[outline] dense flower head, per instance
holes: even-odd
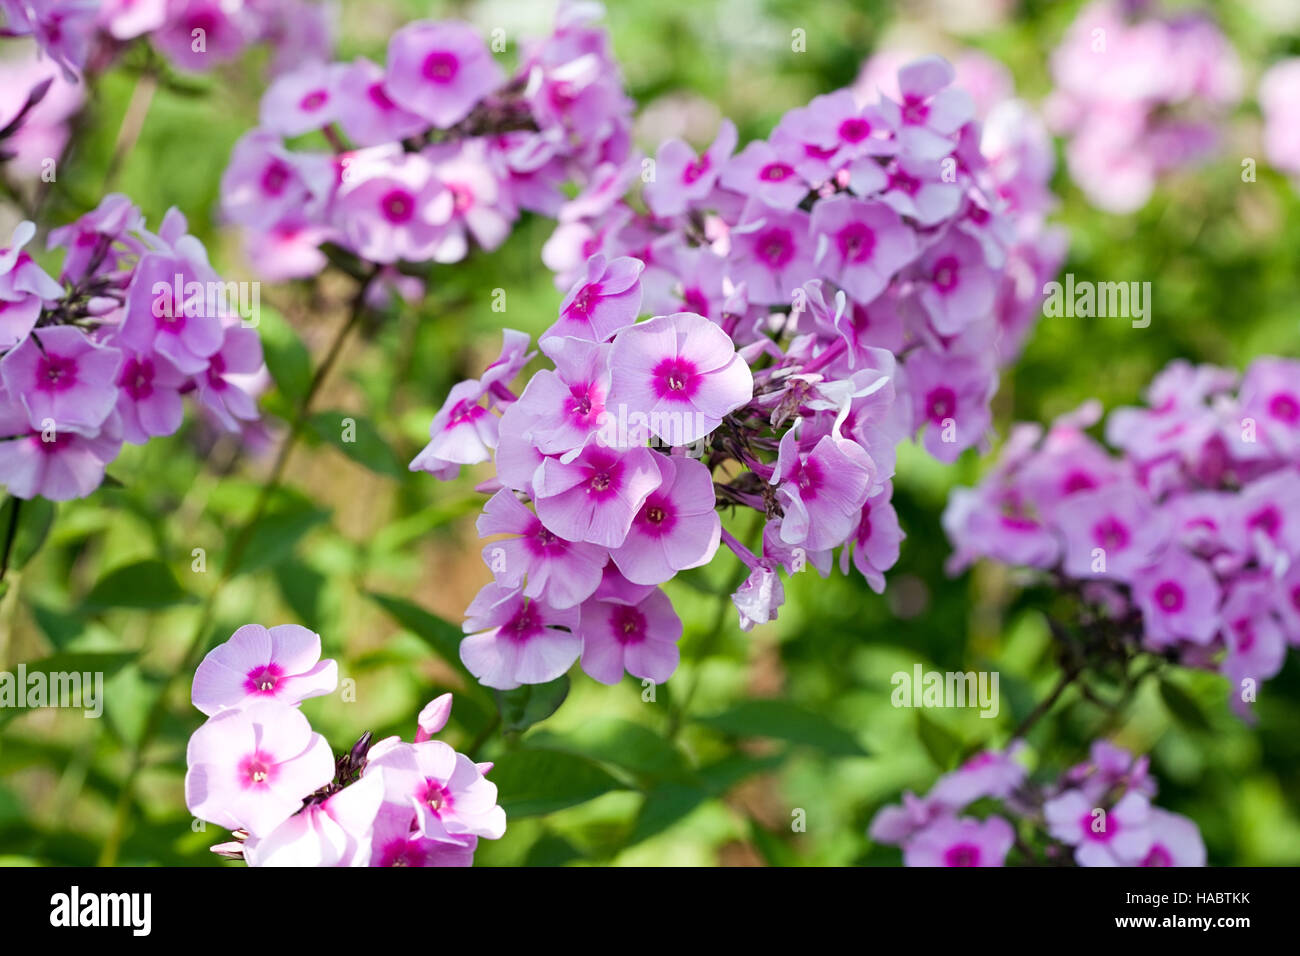
[[[623,195],[636,175],[611,171],[597,187],[565,204],[544,254],[566,294],[539,348],[555,367],[537,369],[519,390],[510,384],[528,359],[512,331],[489,375],[456,384],[430,426],[430,442],[410,466],[449,480],[464,467],[492,461],[496,472],[479,529],[492,579],[471,606],[461,658],[480,681],[499,689],[556,678],[575,662],[607,684],[626,673],[658,682],[673,673],[681,624],[661,587],[682,572],[708,563],[724,545],[750,572],[733,598],[744,630],[776,618],[785,593],[780,574],[832,570],[834,550],[879,592],[904,536],[890,503],[896,445],[915,433],[945,462],[986,441],[1003,333],[1014,352],[1038,300],[1008,266],[1055,270],[1054,252],[1039,252],[1034,267],[1025,263],[1043,236],[1051,152],[1039,141],[999,139],[999,175],[979,150],[979,126],[946,61],[932,56],[903,66],[900,98],[862,103],[847,90],[820,97],[783,117],[770,139],[736,150],[736,130],[726,121],[703,154],[676,140],[662,146],[643,196],[653,215],[639,215]],[[762,541],[752,551],[721,520],[752,508],[762,519]],[[640,162],[631,156],[621,164],[635,174]]]
[[[1194,11],[1164,14],[1154,0],[1096,0],[1081,11],[1050,60],[1056,88],[1044,107],[1054,131],[1068,138],[1065,154],[1071,176],[1095,206],[1115,213],[1131,212],[1146,204],[1158,180],[1169,172],[1199,163],[1218,148],[1221,121],[1242,94],[1242,67],[1230,43],[1210,17]]]
[[[1174,361],[1151,382],[1145,407],[1115,409],[1104,433],[1113,452],[1086,432],[1102,415],[1096,402],[1057,420],[1046,432],[1034,425],[1017,426],[992,470],[978,487],[955,490],[943,522],[956,551],[949,566],[956,572],[980,556],[1038,570],[1073,592],[1096,613],[1124,628],[1134,648],[1171,656],[1187,666],[1216,668],[1232,682],[1231,702],[1245,716],[1261,685],[1280,671],[1288,646],[1300,645],[1300,410],[1300,361],[1267,357],[1256,360],[1240,377],[1229,370]]]
[[[1023,746],[1017,741],[1005,751],[983,751],[940,778],[924,798],[904,792],[902,804],[883,807],[870,824],[869,835],[877,842],[901,847],[905,866],[1003,866],[1010,860],[1023,865],[1061,864],[1068,858],[1080,866],[1205,866],[1207,852],[1195,822],[1152,805],[1156,783],[1147,773],[1148,761],[1101,739],[1092,744],[1090,759],[1072,767],[1056,779],[1042,784],[1029,778],[1017,755]]]
[[[458,262],[475,246],[490,251],[500,246],[524,211],[559,217],[564,209],[601,208],[630,157],[630,100],[625,96],[606,33],[591,23],[601,12],[597,4],[564,3],[550,36],[521,46],[515,72],[507,74],[486,38],[470,25],[455,21],[414,21],[393,33],[384,66],[361,57],[350,63],[310,61],[278,77],[262,98],[261,123],[237,142],[222,181],[222,209],[227,220],[243,229],[250,260],[268,277],[283,279],[315,275],[327,262],[323,247],[331,247],[371,264]],[[576,316],[585,303],[602,314],[593,292],[569,315]],[[615,296],[614,285],[627,278],[605,277],[606,296]]]
[[[155,49],[177,68],[195,72],[206,71],[241,54],[248,46],[263,43],[272,47],[272,70],[279,73],[301,62],[325,58],[333,46],[332,27],[326,5],[302,0],[0,0],[0,36],[32,37],[43,54],[59,66],[70,80],[86,69],[102,69],[126,43],[147,36]]]
[[[260,296],[249,284],[227,283],[212,269],[200,241],[188,234],[185,218],[173,208],[155,233],[149,231],[138,208],[124,195],[110,194],[90,213],[49,233],[48,248],[64,252],[56,281],[25,250],[37,233],[34,223],[22,222],[0,254],[0,481],[14,497],[60,500],[88,496],[103,480],[105,467],[117,457],[123,443],[138,444],[176,432],[183,418],[182,394],[192,393],[204,418],[217,428],[240,435],[260,420],[255,397],[268,383],[256,326]]]
[[[209,719],[193,733],[187,749],[186,802],[194,816],[230,829],[235,839],[213,847],[213,852],[257,866],[471,866],[478,839],[499,839],[507,826],[494,785],[484,777],[491,765],[478,764],[432,737],[444,728],[453,706],[450,693],[434,699],[419,713],[414,744],[392,737],[374,743],[369,732],[336,761],[324,737],[315,733],[297,705],[306,697],[333,693],[337,683],[337,662],[320,659],[320,637],[297,625],[261,626],[250,623],[209,653],[194,675],[193,702]]]

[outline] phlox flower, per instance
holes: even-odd
[[[477,102],[502,84],[504,76],[479,34],[467,24],[452,21],[436,22],[421,21],[409,24],[394,33],[389,43],[385,91],[395,103],[444,129],[465,118]]]
[[[120,350],[96,344],[80,330],[69,326],[54,326],[30,335],[0,359],[0,377],[8,394],[17,396],[27,411],[29,424],[35,430],[53,429],[91,435],[97,433],[116,403],[115,381],[123,359]]]
[[[940,818],[909,838],[904,845],[904,864],[910,867],[997,867],[1003,865],[1007,854],[1014,842],[1014,830],[1006,820],[998,816],[992,816],[982,821],[971,818]]]
[[[0,481],[11,495],[24,499],[39,497],[59,501],[87,496],[103,481],[106,466],[116,458],[122,442],[116,419],[110,416],[98,433],[86,435],[66,430],[32,428],[25,408],[0,391],[0,434],[9,439],[0,443]]]
[[[763,201],[776,209],[793,210],[809,192],[809,184],[800,176],[792,163],[782,156],[767,141],[755,140],[728,161],[722,171],[720,181],[723,187]]]
[[[375,745],[370,752],[364,776],[382,775],[384,786],[383,804],[405,809],[410,829],[422,837],[441,842],[464,843],[468,837],[501,838],[506,828],[505,812],[497,804],[497,787],[485,778],[473,761],[441,741],[431,740],[410,744],[392,739]]]
[[[1152,847],[1153,838],[1150,826],[1151,807],[1147,796],[1129,791],[1111,808],[1097,806],[1078,790],[1069,790],[1045,803],[1043,808],[1049,831],[1053,837],[1075,848],[1075,860],[1082,866],[1132,866],[1144,859]]]
[[[266,836],[301,808],[302,800],[331,781],[336,769],[329,746],[321,735],[313,733],[307,719],[296,707],[274,698],[249,701],[244,706],[223,710],[210,717],[191,737],[187,748],[186,803],[192,815],[232,830],[243,829],[258,837]]]
[[[640,309],[642,294],[640,279],[645,264],[631,257],[620,257],[610,260],[598,253],[587,260],[585,277],[575,283],[561,304],[559,320],[543,335],[543,340],[555,336],[570,336],[603,343],[634,322]]]
[[[917,268],[924,283],[919,296],[937,333],[946,336],[957,334],[973,321],[989,313],[993,305],[996,288],[994,272],[988,267],[979,243],[963,232],[952,231],[923,254]]]
[[[785,211],[754,198],[744,207],[739,224],[731,232],[731,279],[736,284],[744,283],[751,303],[764,304],[789,302],[794,290],[813,274],[816,245],[810,233],[810,219],[808,214],[796,209]]]
[[[321,637],[302,626],[289,624],[268,628],[251,623],[239,628],[228,640],[210,651],[196,669],[192,687],[192,700],[195,707],[208,716],[257,700],[275,699],[288,704],[297,704],[307,698],[333,693],[338,681],[337,663],[331,659],[321,660]]]
[[[646,185],[644,192],[646,202],[655,215],[663,217],[683,214],[693,203],[704,199],[712,191],[723,168],[731,156],[737,142],[736,126],[729,120],[724,119],[720,124],[717,136],[710,148],[697,156],[687,144],[677,139],[670,139],[661,144],[655,154],[655,178]]]
[[[827,277],[832,279],[852,297],[862,303],[869,303],[882,292],[896,273],[916,256],[916,241],[913,231],[905,226],[897,214],[886,205],[840,196],[818,203],[812,214],[811,231],[819,240],[817,261]]]
[[[260,338],[255,329],[236,325],[226,328],[222,347],[209,358],[209,365],[206,371],[196,379],[198,400],[228,431],[239,432],[239,421],[253,421],[259,417],[256,401],[246,389],[251,378],[263,368],[263,356]]]
[[[463,255],[463,250],[443,247],[455,201],[451,193],[438,179],[429,160],[418,153],[395,156],[377,154],[373,157],[359,156],[348,165],[334,207],[334,219],[352,248],[362,257],[373,262],[388,264],[400,261],[455,261]]]
[[[640,414],[653,435],[672,445],[685,445],[699,440],[718,427],[726,415],[747,403],[753,397],[753,378],[747,363],[736,351],[733,341],[718,325],[694,313],[679,313],[654,318],[626,329],[616,337],[610,356],[612,380],[607,409],[626,407],[630,421],[634,412]]]
[[[634,519],[649,494],[659,486],[660,476],[653,453],[642,446],[621,450],[593,443],[586,446],[570,461],[554,458],[543,460],[534,477],[534,503],[539,517],[547,530],[564,539],[615,548],[623,544]]]
[[[308,805],[262,837],[251,836],[243,845],[243,857],[249,866],[318,867],[361,867],[370,865],[372,850],[372,835],[384,795],[383,780],[377,776],[365,777],[339,790],[321,802]]]
[[[490,582],[479,593],[466,611],[464,629],[468,636],[460,644],[460,656],[467,669],[485,686],[506,690],[525,684],[544,683],[564,674],[581,653],[582,640],[575,632],[578,622],[577,608],[555,609],[538,600],[525,597],[521,590],[506,588]]]
[[[467,867],[472,865],[474,852],[477,845],[477,837],[467,836],[456,842],[431,839],[412,829],[412,813],[410,808],[394,803],[383,803],[374,822],[370,865],[377,867]]]
[[[466,380],[455,385],[430,424],[430,441],[409,465],[409,471],[424,470],[447,480],[459,473],[460,466],[486,461],[497,444],[499,418],[480,403],[485,390],[479,380]]]
[[[139,354],[127,352],[117,379],[118,392],[116,409],[120,419],[125,441],[135,444],[145,444],[149,438],[173,434],[181,425],[184,411],[180,391],[188,379],[160,354]]]
[[[1137,865],[1145,867],[1200,867],[1206,865],[1206,851],[1199,829],[1194,822],[1181,815],[1172,813],[1156,807],[1151,807],[1149,822],[1152,839],[1150,849]]]
[[[1134,597],[1143,614],[1144,640],[1150,647],[1158,649],[1180,640],[1188,640],[1198,644],[1205,644],[1212,640],[1218,629],[1219,617],[1220,588],[1209,567],[1179,548],[1168,548],[1156,564],[1138,572],[1133,583]]]
[[[555,364],[555,370],[541,369],[532,377],[519,399],[520,412],[530,418],[528,437],[544,455],[555,455],[581,448],[606,420],[606,401],[610,390],[609,347],[578,338],[552,336],[542,340],[542,349]]]
[[[1107,577],[1122,580],[1135,580],[1141,570],[1151,564],[1165,544],[1168,529],[1155,512],[1147,496],[1130,484],[1124,483],[1100,489],[1078,493],[1063,501],[1055,510],[1055,520],[1065,539],[1063,567],[1070,575],[1081,578]]]
[[[655,456],[661,479],[658,487],[648,495],[632,522],[623,544],[609,554],[627,580],[638,584],[659,584],[672,578],[677,572],[708,563],[718,550],[721,524],[716,511],[712,477],[707,467],[697,460],[680,456]]]
[[[785,513],[782,522],[782,540],[787,544],[800,545],[811,551],[819,551],[839,545],[859,526],[862,512],[874,479],[874,464],[856,442],[824,434],[807,453],[800,450],[798,429],[791,429],[781,440],[778,461],[771,480]]]
[[[663,683],[675,672],[679,661],[678,641],[682,633],[682,623],[667,596],[658,588],[649,589],[633,586],[614,575],[609,575],[599,591],[581,606],[578,631],[582,639],[581,666],[586,673],[604,684],[617,684],[625,672],[639,679]]]

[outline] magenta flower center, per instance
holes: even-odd
[[[153,380],[155,373],[155,368],[151,360],[147,358],[131,358],[126,362],[118,384],[125,389],[130,397],[138,401],[149,397],[153,392]]]
[[[1253,623],[1250,618],[1243,617],[1233,621],[1231,625],[1237,636],[1237,650],[1243,653],[1248,652],[1253,648],[1256,638]]]
[[[955,391],[945,386],[941,386],[932,390],[927,396],[926,402],[927,416],[933,423],[940,424],[945,420],[953,417],[957,405]]]
[[[1281,516],[1278,510],[1272,505],[1267,506],[1248,517],[1247,526],[1252,530],[1261,530],[1271,538],[1275,537],[1281,525]]]
[[[690,399],[699,388],[701,378],[694,363],[681,356],[662,359],[652,370],[652,381],[657,397],[684,401]]]
[[[857,143],[868,137],[872,130],[870,123],[861,118],[850,118],[845,120],[839,125],[838,134],[843,141],[851,143]]]
[[[901,114],[905,124],[914,125],[924,123],[929,114],[929,108],[923,98],[908,94],[904,99]]]
[[[789,178],[794,172],[793,168],[784,162],[774,162],[766,165],[759,170],[759,179],[766,182],[782,182]]]
[[[381,110],[387,111],[393,109],[395,105],[384,89],[382,81],[371,84],[367,91],[369,99],[375,106]]]
[[[476,403],[464,400],[454,405],[449,414],[448,428],[472,423],[483,415],[487,413],[486,409]]]
[[[453,802],[452,793],[438,780],[426,777],[420,797],[421,801],[426,804],[436,816],[440,816],[442,811],[451,809]]]
[[[949,292],[957,285],[959,266],[958,260],[953,256],[944,256],[935,263],[933,274],[933,283],[940,292]]]
[[[670,499],[663,495],[655,493],[648,498],[636,520],[642,531],[655,536],[663,535],[670,531],[676,523],[676,511]]]
[[[78,383],[78,367],[75,359],[46,352],[38,362],[36,388],[46,392],[61,392],[71,388]]]
[[[1130,532],[1126,525],[1113,516],[1107,516],[1095,525],[1093,529],[1093,538],[1096,544],[1106,549],[1113,550],[1120,550],[1126,547],[1130,540]]]
[[[783,228],[773,228],[760,233],[755,239],[755,253],[769,268],[778,269],[789,263],[795,254],[795,246],[791,232]]]
[[[852,222],[841,229],[837,236],[837,242],[840,252],[844,259],[855,262],[862,262],[870,259],[876,244],[876,237],[874,231],[864,223],[858,222]]]
[[[1107,843],[1111,841],[1120,829],[1118,820],[1111,813],[1100,819],[1100,829],[1094,829],[1094,817],[1091,810],[1081,818],[1080,825],[1087,840],[1099,843]]]
[[[1174,581],[1162,581],[1154,591],[1154,598],[1158,606],[1167,613],[1176,613],[1184,608],[1185,600],[1185,594],[1183,588]]]
[[[620,605],[615,607],[610,620],[610,625],[615,639],[622,645],[639,643],[645,640],[646,636],[647,623],[644,614],[635,607]]]
[[[706,172],[710,169],[711,163],[708,154],[704,154],[694,161],[688,164],[683,170],[682,179],[683,183],[689,185],[695,183]]]
[[[914,196],[918,191],[921,184],[919,179],[908,174],[900,169],[895,169],[890,176],[890,188],[901,191],[909,196]]]
[[[265,752],[260,750],[244,757],[238,767],[238,778],[242,789],[266,788],[275,777],[277,765],[273,757]]]
[[[209,367],[205,373],[210,387],[218,391],[226,389],[228,385],[224,377],[226,370],[226,364],[224,359],[219,353],[212,355],[209,359]]]
[[[262,189],[268,196],[279,196],[283,191],[291,178],[291,171],[287,165],[279,160],[275,160],[266,167],[261,178]]]
[[[589,315],[595,303],[601,294],[602,288],[599,283],[588,283],[582,287],[575,296],[568,309],[568,313],[577,313],[585,317]]]
[[[284,676],[283,668],[274,662],[257,667],[247,673],[244,687],[249,693],[264,696],[274,696],[276,691]]]
[[[324,90],[317,89],[307,93],[301,100],[299,104],[300,109],[307,112],[319,110],[328,100],[328,93]]]
[[[947,849],[944,856],[946,866],[953,867],[971,867],[978,866],[981,854],[978,845],[964,843],[955,845]]]
[[[424,62],[422,71],[424,76],[433,82],[443,84],[450,83],[458,73],[460,65],[458,58],[452,53],[445,51],[434,51],[427,56]]]
[[[1070,471],[1062,485],[1063,494],[1069,495],[1078,492],[1095,488],[1096,484],[1091,475],[1081,470]]]
[[[684,289],[683,296],[684,310],[698,314],[705,317],[710,317],[708,301],[704,294],[698,288]]]
[[[543,631],[543,626],[534,609],[535,605],[530,601],[521,606],[501,628],[499,633],[505,638],[519,644],[525,643]]]
[[[413,217],[415,208],[415,196],[403,189],[394,189],[387,193],[382,199],[380,204],[383,214],[391,223],[398,224],[405,223]]]
[[[569,418],[581,426],[590,426],[596,423],[604,410],[604,394],[593,382],[573,386],[570,390],[570,396],[566,401],[566,412]]]
[[[453,209],[458,214],[463,214],[474,206],[474,194],[468,186],[458,183],[448,183],[448,188],[453,198]]]
[[[1159,844],[1154,844],[1140,865],[1144,867],[1169,867],[1173,866],[1173,859],[1171,855],[1165,847]]]
[[[597,454],[592,456],[587,465],[588,476],[585,484],[589,494],[603,499],[613,496],[620,489],[623,467],[622,462],[614,455]]]
[[[1269,405],[1270,416],[1293,425],[1300,421],[1300,403],[1295,396],[1287,393],[1277,393],[1271,399]]]

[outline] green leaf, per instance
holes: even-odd
[[[1191,731],[1207,732],[1212,728],[1196,700],[1185,689],[1170,681],[1162,679],[1159,683],[1160,696],[1166,707],[1179,724]]]
[[[277,311],[262,304],[258,329],[268,370],[279,391],[287,398],[295,402],[300,400],[307,394],[312,377],[312,364],[310,354],[296,332]]]
[[[567,840],[557,834],[549,833],[544,835],[530,847],[524,862],[525,867],[552,867],[561,866],[567,863],[583,859],[582,853]]]
[[[0,678],[0,727],[27,711],[40,708],[31,706],[25,701],[20,705],[20,695],[25,696],[32,691],[30,680],[33,674],[45,674],[44,705],[48,706],[54,693],[61,688],[71,692],[71,686],[60,682],[58,687],[50,685],[50,675],[101,674],[104,681],[135,659],[138,652],[131,652],[60,653],[35,661],[21,664]],[[78,678],[81,697],[79,706],[86,708],[92,706],[86,700],[87,692],[97,697],[94,704],[102,710],[104,702],[104,685],[86,687]],[[19,688],[19,666],[24,684]]]
[[[274,575],[281,594],[285,601],[303,623],[313,631],[321,632],[321,599],[326,583],[325,576],[315,569],[299,562],[278,564],[274,570]]]
[[[17,513],[17,527],[13,531],[13,543],[9,553],[8,569],[19,570],[27,564],[45,541],[53,524],[56,510],[54,503],[42,498],[22,500],[7,496],[0,510],[0,536],[7,536]]]
[[[657,835],[683,819],[709,798],[709,793],[701,787],[670,782],[657,785],[647,792],[626,845],[631,846]]]
[[[253,530],[235,569],[235,573],[247,573],[274,566],[292,554],[301,538],[318,525],[327,521],[330,513],[305,501],[294,501],[282,509],[262,517]]]
[[[545,684],[527,685],[508,691],[493,690],[502,718],[503,727],[506,732],[520,733],[554,714],[568,695],[570,684],[567,674]]]
[[[952,767],[964,746],[961,740],[946,727],[926,716],[923,710],[917,709],[916,714],[918,735],[924,748],[935,764],[942,770],[947,770]]]
[[[619,781],[593,761],[575,755],[549,751],[519,750],[505,754],[497,761],[490,777],[498,788],[499,801],[509,817],[523,817],[545,814],[580,804],[612,791],[623,789]]]
[[[408,473],[395,456],[389,443],[383,439],[371,420],[357,413],[337,411],[323,411],[313,415],[310,420],[310,428],[317,437],[336,448],[349,458],[379,474],[401,479]]]
[[[474,680],[460,660],[459,645],[464,636],[460,628],[449,622],[400,597],[373,592],[366,592],[368,597],[382,607],[397,623],[427,643],[436,654],[463,674]]]
[[[98,610],[117,607],[144,609],[156,609],[193,601],[194,597],[184,590],[169,567],[158,559],[147,559],[113,569],[99,580],[92,588],[82,604],[87,610]]]
[[[562,751],[585,756],[627,771],[650,781],[690,779],[692,772],[685,754],[672,743],[640,725],[618,718],[597,718],[585,722],[573,730],[562,734],[540,731],[529,736],[524,743],[530,748]]]
[[[57,610],[42,604],[34,604],[31,609],[33,616],[40,630],[55,648],[61,650],[82,634],[85,628],[85,620],[78,615]]]
[[[866,752],[853,735],[819,714],[804,709],[790,702],[776,699],[744,700],[723,713],[695,719],[698,722],[737,737],[767,737],[814,747],[831,756],[865,756]]]

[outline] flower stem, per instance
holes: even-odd
[[[337,362],[348,335],[359,323],[366,310],[366,296],[377,273],[376,269],[363,279],[353,298],[348,317],[336,335],[297,407],[287,433],[268,476],[261,486],[252,511],[236,534],[226,554],[217,582],[204,599],[196,626],[183,655],[166,679],[147,716],[139,738],[132,752],[127,772],[116,803],[113,823],[98,860],[98,866],[112,866],[116,862],[129,820],[136,780],[143,766],[146,751],[159,730],[167,709],[169,692],[181,676],[193,670],[204,647],[215,613],[218,598],[225,584],[236,575],[245,550],[265,512],[272,495],[280,485],[290,455],[305,426],[312,402]]]

